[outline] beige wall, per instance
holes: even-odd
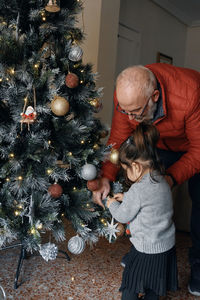
[[[84,23],[86,38],[82,46],[84,52],[83,59],[83,63],[92,63],[94,66],[93,71],[98,72],[99,76],[96,86],[104,88],[103,103],[103,109],[97,116],[101,119],[104,124],[110,125],[112,114],[112,103],[114,83],[114,77],[116,60],[117,44],[117,40],[119,16],[120,0],[84,0],[83,22],[81,14],[79,17],[79,28]]]
[[[199,71],[200,71],[200,27],[190,27],[192,28],[188,28],[187,33],[186,51],[185,58],[185,67],[191,68],[196,70]]]

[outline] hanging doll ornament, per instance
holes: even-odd
[[[26,123],[28,127],[29,132],[30,130],[30,124],[33,124],[35,122],[37,114],[36,113],[36,97],[35,88],[33,88],[34,100],[34,108],[31,106],[26,107],[27,105],[28,97],[25,98],[25,104],[24,102],[23,112],[21,114],[21,121],[20,119],[21,125],[21,132],[23,128],[23,124]]]
[[[61,1],[57,0],[49,0],[46,6],[45,5],[45,10],[52,13],[56,13],[56,12],[60,11],[60,7],[59,2]]]

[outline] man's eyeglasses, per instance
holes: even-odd
[[[143,111],[139,114],[132,113],[130,112],[126,112],[125,110],[121,110],[119,107],[119,102],[117,103],[116,110],[121,113],[131,116],[135,118],[142,117],[145,111],[145,110],[147,107],[151,98],[153,97],[151,96],[150,96],[147,101],[147,102],[142,110]]]

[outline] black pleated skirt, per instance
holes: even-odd
[[[146,290],[150,289],[157,295],[161,296],[165,296],[167,291],[176,291],[178,288],[178,275],[177,266],[176,251],[175,246],[166,252],[157,254],[150,254],[142,253],[136,250],[134,246],[132,246],[129,253],[125,255],[122,261],[125,263],[125,267],[122,278],[122,283],[120,289],[121,293],[126,290],[132,295],[140,293],[145,293]]]

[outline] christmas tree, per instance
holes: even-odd
[[[92,73],[92,66],[88,64],[84,65],[82,61],[83,52],[79,44],[84,37],[82,30],[76,26],[76,17],[82,8],[82,3],[78,0],[23,0],[0,0],[0,29],[1,33],[0,44],[0,176],[1,183],[0,198],[0,248],[15,240],[20,240],[24,248],[28,251],[38,251],[47,260],[52,258],[52,252],[56,252],[55,246],[51,247],[49,242],[46,246],[42,241],[43,232],[51,232],[56,241],[65,241],[65,234],[63,224],[65,218],[71,222],[78,235],[68,242],[68,249],[73,253],[82,253],[86,242],[92,243],[98,241],[98,236],[108,235],[107,220],[111,220],[108,211],[96,206],[92,201],[92,190],[98,188],[99,181],[95,178],[99,176],[101,162],[110,148],[104,146],[101,139],[106,136],[106,129],[94,115],[101,107],[100,99],[102,90],[97,88],[95,83],[96,75]],[[48,255],[49,246],[52,250]]]

